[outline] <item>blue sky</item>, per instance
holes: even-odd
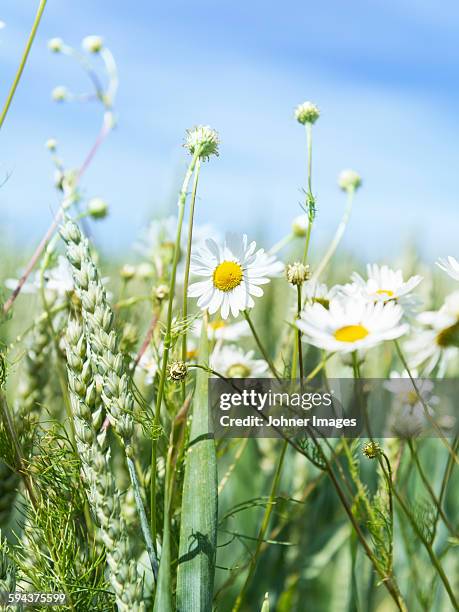
[[[267,234],[267,241],[280,239],[289,229],[291,219],[300,212],[301,189],[305,183],[305,140],[303,130],[292,118],[293,107],[307,98],[316,102],[323,113],[314,130],[314,190],[319,204],[314,245],[318,247],[331,237],[343,209],[343,198],[335,184],[340,169],[354,167],[365,179],[344,243],[356,253],[374,260],[391,260],[407,240],[414,240],[427,261],[446,254],[457,254],[459,93],[459,4],[450,0],[439,4],[422,0],[324,1],[320,3],[258,1],[134,2],[99,0],[50,0],[12,110],[2,131],[0,172],[11,176],[0,191],[1,225],[9,240],[32,247],[40,237],[58,203],[52,185],[52,167],[43,142],[55,136],[67,165],[77,166],[91,143],[100,121],[100,110],[93,105],[55,105],[50,98],[51,88],[62,83],[76,90],[86,85],[80,71],[68,58],[49,55],[45,42],[54,35],[77,47],[86,34],[101,34],[116,57],[120,74],[120,88],[117,106],[118,126],[82,182],[86,196],[103,196],[111,205],[111,216],[94,230],[100,245],[121,251],[130,246],[147,220],[171,208],[187,158],[181,145],[186,128],[198,123],[210,124],[221,132],[221,156],[203,167],[197,219],[225,229]],[[0,95],[5,97],[37,4],[31,0],[3,0],[0,15],[7,27],[0,31]]]

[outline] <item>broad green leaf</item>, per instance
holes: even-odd
[[[182,503],[178,574],[177,575],[177,612],[210,612],[212,608],[213,589],[215,568],[217,520],[217,473],[215,443],[210,426],[208,410],[208,372],[198,368],[192,415],[191,429],[186,459]],[[202,365],[208,362],[207,321],[203,321],[199,350],[199,358]]]

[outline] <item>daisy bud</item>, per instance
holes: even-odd
[[[89,201],[87,209],[90,216],[96,219],[100,219],[105,217],[108,213],[108,205],[103,199],[99,198],[94,198]]]
[[[344,191],[350,192],[351,191],[355,191],[361,186],[362,182],[360,175],[356,172],[352,170],[345,170],[340,173],[338,180],[339,187]]]
[[[58,53],[62,52],[64,44],[62,39],[61,38],[55,37],[56,38],[52,38],[48,41],[47,46],[50,51],[54,53]]]
[[[177,361],[172,363],[169,367],[169,378],[174,381],[178,382],[182,381],[186,378],[188,370],[187,365],[182,361]]]
[[[288,264],[286,268],[286,275],[288,282],[294,286],[301,286],[304,282],[310,278],[310,270],[309,265],[305,265],[300,262],[296,262],[292,264]]]
[[[381,453],[381,449],[380,445],[376,442],[371,441],[364,444],[362,451],[365,456],[370,459],[374,459],[375,458]]]
[[[82,41],[82,47],[86,52],[95,54],[100,52],[103,47],[103,39],[99,36],[91,35],[85,37]]]
[[[304,124],[308,123],[312,125],[316,122],[320,115],[319,109],[316,105],[309,101],[306,101],[296,107],[295,112],[295,117],[299,123]]]
[[[55,152],[57,148],[57,140],[56,140],[52,138],[46,141],[45,145],[48,150],[52,152]]]
[[[167,285],[161,284],[163,285],[160,285],[154,289],[154,298],[159,302],[161,302],[168,297],[169,293],[169,289]]]
[[[138,277],[142,280],[148,280],[153,274],[153,270],[152,266],[148,263],[145,262],[140,264],[137,267],[136,273]]]
[[[307,215],[299,215],[293,220],[292,227],[292,233],[297,237],[302,237],[306,236],[308,223],[308,219]]]
[[[53,89],[51,96],[54,101],[58,102],[62,102],[68,99],[69,94],[67,88],[63,86],[58,86]]]
[[[219,155],[218,149],[219,143],[219,137],[217,132],[208,126],[199,125],[187,131],[184,147],[188,149],[191,155],[197,153],[200,158],[204,160],[209,159],[211,155]]]
[[[135,267],[129,264],[125,264],[120,270],[120,276],[123,280],[128,281],[132,279],[135,275],[136,271]]]

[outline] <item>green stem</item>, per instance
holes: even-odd
[[[459,606],[457,602],[446,574],[440,562],[434,552],[431,544],[427,539],[418,523],[413,517],[409,508],[406,503],[396,489],[394,487],[393,492],[403,511],[407,517],[414,531],[425,547],[430,559],[438,574],[447,592],[454,610],[459,610]]]
[[[436,507],[437,515],[441,517],[445,525],[453,537],[457,537],[457,533],[444,512],[440,501],[435,494],[424,471],[420,461],[412,440],[408,438],[407,442],[413,459],[422,481],[431,498],[432,501]],[[431,542],[434,540],[436,530],[433,530],[433,535]]]
[[[440,507],[442,507],[446,493],[447,487],[454,465],[454,461],[450,453],[447,462],[442,480],[439,497],[439,503]],[[455,454],[457,452],[459,444],[459,437],[456,436],[452,447]],[[437,515],[434,524],[434,528],[433,533],[435,538],[435,535],[440,514],[437,511]]]
[[[141,527],[155,580],[157,579],[158,571],[158,563],[154,548],[153,542],[141,494],[140,487],[134,463],[130,456],[126,455],[126,460],[131,481],[133,488],[135,500],[139,516]]]
[[[263,518],[258,535],[256,548],[251,560],[247,576],[243,586],[237,598],[234,606],[232,612],[238,612],[244,599],[247,590],[256,568],[258,559],[269,523],[274,505],[274,500],[276,496],[288,443],[287,441],[284,441],[281,453],[272,484],[269,498],[265,510]]]
[[[1,129],[5,120],[20,80],[24,69],[39,25],[46,5],[47,0],[41,0],[29,35],[28,39],[12,84],[6,99],[0,118],[0,129]]]
[[[350,217],[355,190],[356,189],[350,188],[347,193],[348,193],[347,202],[344,214],[337,229],[333,239],[320,263],[312,276],[311,280],[316,281],[324,270],[333,256],[343,236]]]
[[[314,197],[312,193],[312,123],[306,123],[307,147],[307,155],[308,159],[307,166],[307,173],[308,189],[306,197],[307,203],[308,225],[306,233],[305,245],[303,255],[303,264],[306,264],[308,256],[312,228],[315,211],[310,209],[314,204]]]
[[[244,309],[243,314],[247,321],[252,332],[254,338],[258,347],[269,367],[271,371],[277,380],[280,380],[279,374],[275,368],[273,363],[261,341],[256,331],[248,311]]]
[[[302,336],[301,330],[298,327],[297,332],[297,340],[299,368],[300,380],[302,384],[304,374],[303,365],[302,342],[301,340]],[[302,304],[301,285],[297,285],[297,318],[299,319],[301,314]]]
[[[278,242],[269,250],[269,255],[273,255],[277,253],[290,243],[294,238],[295,237],[292,233],[286,236]]]
[[[171,333],[173,309],[173,304],[175,292],[177,268],[180,254],[180,245],[185,206],[189,184],[193,174],[200,152],[198,149],[193,156],[186,172],[178,200],[178,221],[170,283],[169,290],[166,329],[164,340],[164,348],[158,390],[155,405],[154,425],[156,430],[160,422],[160,412],[164,394],[169,354],[172,342]],[[156,468],[157,446],[157,438],[152,441],[151,466],[151,489],[150,493],[151,511],[150,517],[151,531],[154,544],[156,543]]]
[[[190,271],[191,256],[193,232],[194,215],[196,198],[199,177],[200,167],[200,158],[198,158],[196,163],[195,172],[190,205],[189,220],[187,247],[183,294],[183,312],[182,317],[185,323],[185,326],[182,338],[182,361],[186,363],[187,357],[187,339],[186,320],[188,312],[188,290]],[[185,403],[186,393],[186,384],[184,380],[182,383],[182,403]]]
[[[393,570],[393,541],[394,519],[393,496],[393,477],[392,468],[389,460],[386,454],[383,452],[381,452],[384,462],[380,461],[381,468],[385,476],[388,490],[389,502],[390,531],[390,543],[389,541],[390,550],[389,548],[390,562],[389,573],[392,574]]]

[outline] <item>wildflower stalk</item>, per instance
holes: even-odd
[[[249,314],[249,310],[244,310],[243,314],[248,323],[251,330],[253,336],[258,347],[269,367],[272,373],[277,380],[281,380],[278,373],[269,355],[259,337]]]
[[[314,435],[310,436],[319,451],[326,466],[326,470],[342,504],[345,511],[366,554],[383,583],[396,604],[399,612],[407,612],[407,609],[394,577],[392,575],[388,576],[382,569],[371,548],[355,517],[351,507],[346,497],[334,472],[331,464],[327,457],[323,452],[319,444]]]
[[[437,497],[429,481],[419,460],[419,457],[413,442],[410,438],[407,441],[413,459],[422,481],[437,511],[437,515],[441,517],[445,525],[450,532],[452,536],[457,537],[457,532],[454,527],[448,519],[442,508],[441,502]],[[436,532],[433,532],[431,541],[432,543]]]
[[[122,441],[132,485],[134,490],[136,504],[142,531],[154,576],[157,574],[157,562],[154,546],[140,492],[140,486],[135,468],[132,461],[133,451],[131,441],[134,430],[134,422],[133,418],[134,400],[129,384],[129,379],[123,361],[123,355],[119,352],[117,335],[113,327],[113,313],[107,301],[105,291],[90,252],[87,239],[83,237],[79,228],[72,222],[68,221],[61,230],[62,237],[67,244],[67,257],[73,269],[73,277],[77,294],[81,300],[84,325],[95,367],[102,385],[101,397],[111,424]]]
[[[3,315],[8,313],[40,258],[44,250],[56,231],[59,225],[63,219],[66,211],[73,201],[73,192],[66,194],[62,202],[51,223],[27,264],[24,272],[18,281],[17,285],[3,305]],[[79,181],[90,165],[96,153],[111,130],[111,125],[104,120],[102,127],[95,141],[86,157],[77,172],[74,187],[75,189]]]
[[[155,429],[159,426],[161,407],[164,395],[169,355],[171,347],[172,339],[171,333],[173,310],[173,305],[175,294],[177,268],[180,254],[180,246],[183,221],[188,188],[200,153],[198,148],[193,155],[186,172],[178,200],[178,220],[170,282],[169,290],[165,336],[163,345],[164,347],[158,389],[155,401],[155,408],[154,423]],[[156,540],[156,470],[157,440],[152,440],[151,467],[151,474],[150,527],[154,544]]]
[[[262,546],[269,523],[274,505],[285,457],[286,451],[288,446],[288,442],[284,441],[274,476],[269,497],[258,534],[257,539],[257,545],[254,553],[250,560],[249,570],[241,590],[233,607],[232,612],[238,612],[244,600],[246,593],[255,571]]]
[[[36,15],[24,50],[16,73],[12,84],[9,91],[0,116],[0,129],[1,129],[5,120],[13,99],[24,69],[37,31],[47,2],[47,0],[40,0]]]
[[[317,281],[320,276],[329,263],[335,252],[343,236],[351,214],[355,191],[355,187],[349,187],[347,190],[347,202],[343,216],[332,240],[324,256],[310,279],[313,281]]]
[[[414,531],[425,547],[431,562],[438,574],[444,586],[454,610],[459,610],[459,605],[456,599],[447,576],[440,562],[433,549],[431,544],[424,534],[421,526],[413,515],[404,499],[398,492],[395,486],[393,489],[394,495],[403,511],[407,517]]]
[[[454,464],[453,456],[449,453],[447,463],[442,480],[439,497],[439,504],[441,508],[443,505],[444,499],[446,492],[448,483],[453,470]],[[457,452],[459,445],[459,437],[456,436],[452,448],[455,456]],[[437,515],[435,521],[434,520],[433,539],[434,539],[440,514],[437,510]]]
[[[190,205],[188,230],[187,247],[184,278],[183,301],[183,308],[182,317],[184,321],[186,321],[188,310],[188,290],[190,271],[194,216],[196,198],[200,168],[200,159],[199,156],[196,162],[195,172]],[[185,364],[187,360],[187,330],[185,326],[182,338],[182,360]],[[185,400],[186,392],[186,385],[185,380],[182,383],[182,404]]]
[[[303,255],[303,264],[306,264],[308,256],[312,227],[315,215],[315,200],[312,191],[312,123],[308,122],[305,125],[307,137],[307,144],[308,160],[307,164],[308,180],[308,190],[306,196],[306,200],[308,220],[308,224],[306,232],[305,243]]]

